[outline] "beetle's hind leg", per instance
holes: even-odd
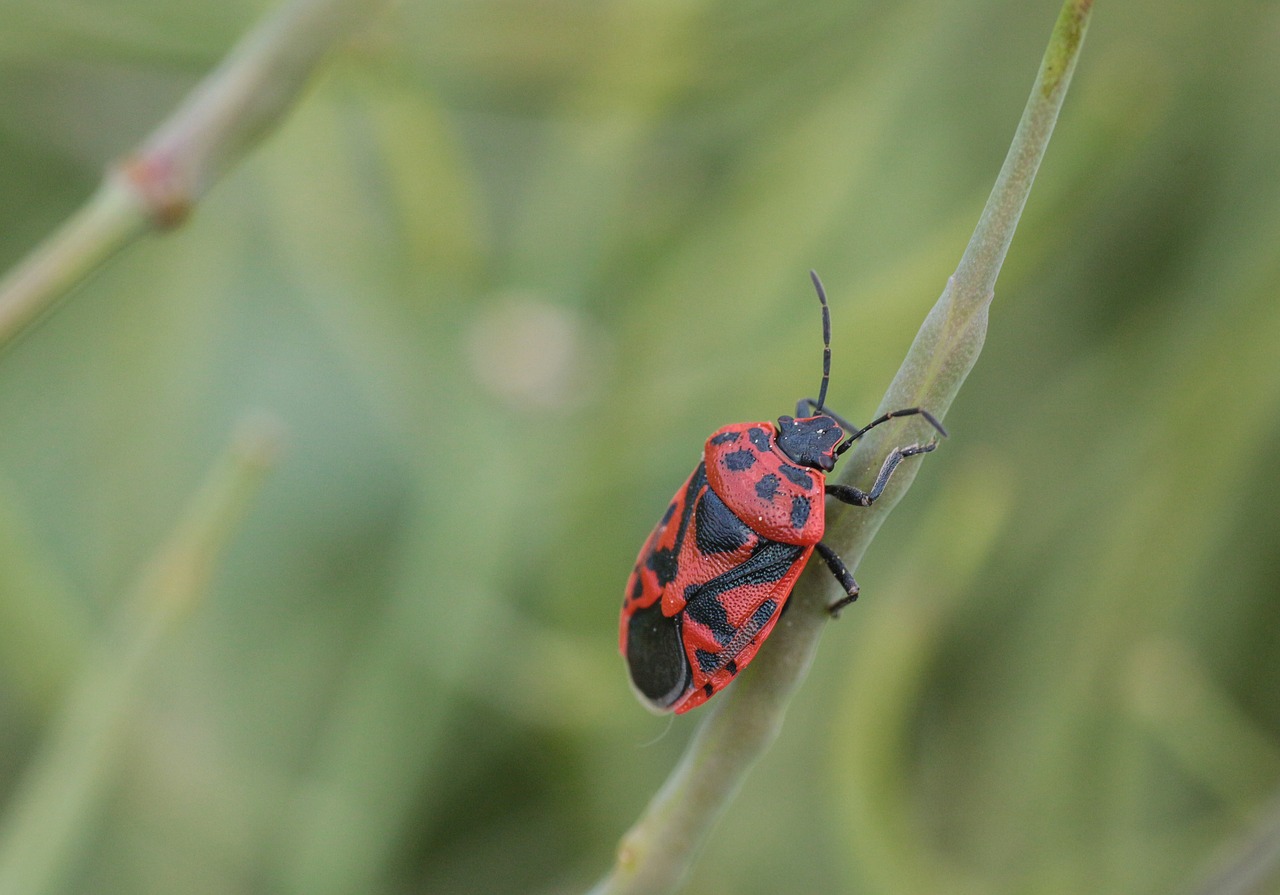
[[[860,591],[859,586],[839,555],[829,547],[820,541],[815,545],[815,549],[826,564],[831,572],[846,592],[846,596],[834,602],[828,606],[828,611],[833,618],[837,617],[842,609],[856,600]]]

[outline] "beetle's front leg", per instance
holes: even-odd
[[[881,496],[894,471],[903,459],[933,451],[938,445],[932,441],[923,445],[916,444],[903,448],[895,448],[887,457],[870,491],[866,492],[852,486],[840,484],[826,484],[825,489],[826,493],[841,501],[855,506],[868,507]]]

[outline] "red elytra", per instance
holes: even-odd
[[[858,596],[859,587],[839,556],[823,543],[826,495],[856,506],[869,506],[880,496],[901,460],[934,450],[936,441],[893,449],[869,491],[826,482],[825,474],[865,432],[895,417],[920,415],[943,435],[947,433],[931,413],[919,407],[888,412],[860,428],[823,409],[830,371],[830,323],[826,296],[817,274],[810,272],[822,307],[824,348],[823,375],[817,400],[803,399],[797,405],[796,418],[782,415],[777,422],[734,423],[713,433],[704,446],[703,459],[677,493],[639,553],[627,585],[620,621],[620,646],[637,696],[653,711],[683,713],[699,705],[730,683],[750,662],[773,629],[809,556],[816,550],[847,594],[829,607],[833,615]]]

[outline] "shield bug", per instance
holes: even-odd
[[[846,593],[829,607],[832,615],[856,599],[860,589],[839,555],[822,541],[825,528],[825,497],[867,508],[881,495],[898,465],[905,459],[935,450],[937,440],[896,448],[888,454],[870,490],[825,481],[840,456],[868,431],[894,418],[919,414],[943,436],[947,434],[937,419],[924,408],[914,407],[889,412],[859,428],[824,407],[830,376],[830,314],[825,292],[817,275],[810,272],[821,305],[824,343],[822,378],[817,398],[798,401],[795,417],[783,415],[776,421],[737,423],[720,428],[706,440],[702,460],[677,493],[639,553],[626,588],[620,622],[620,647],[639,698],[654,711],[683,713],[699,705],[728,684],[750,662],[773,629],[809,556],[816,551]]]

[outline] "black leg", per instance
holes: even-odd
[[[842,609],[856,600],[859,594],[859,587],[841,558],[830,548],[820,541],[815,546],[816,550],[846,592],[846,596],[834,602],[827,609],[833,618],[838,616]]]
[[[862,427],[853,432],[835,448],[835,456],[840,456],[852,446],[851,445],[872,429],[892,419],[908,416],[918,415],[922,417],[944,437],[948,434],[937,419],[927,410],[917,407],[896,410],[884,414]]]
[[[887,457],[870,491],[865,492],[855,487],[841,484],[829,484],[825,486],[826,493],[846,503],[857,506],[867,507],[880,497],[893,473],[903,459],[933,451],[938,445],[932,441],[924,445],[915,444],[904,448],[895,448]]]

